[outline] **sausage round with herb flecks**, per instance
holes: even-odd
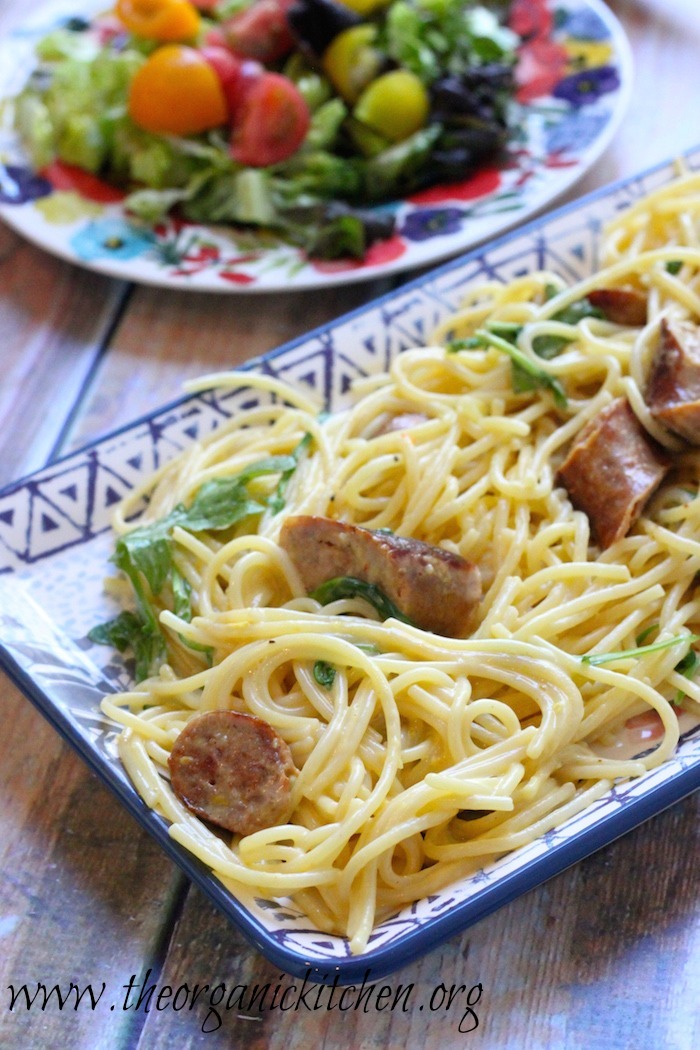
[[[229,710],[216,710],[197,715],[190,720],[175,741],[168,762],[173,790],[186,807],[198,816],[230,831],[244,835],[286,822],[291,814],[291,782],[297,771],[287,744],[267,722],[254,716]]]

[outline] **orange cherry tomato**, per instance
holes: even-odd
[[[163,42],[176,42],[192,40],[199,33],[201,21],[198,10],[190,0],[117,0],[116,13],[126,28],[135,35],[145,39]]]
[[[228,107],[220,80],[210,63],[195,49],[185,45],[167,44],[154,51],[133,77],[129,94],[128,107],[129,115],[138,126],[155,133],[182,135],[194,134],[228,123]]]

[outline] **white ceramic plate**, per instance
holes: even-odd
[[[346,940],[311,929],[308,919],[288,903],[249,890],[244,898],[235,898],[198,862],[168,836],[167,822],[146,807],[130,783],[114,749],[117,728],[101,715],[98,704],[105,693],[130,686],[127,670],[119,657],[87,640],[87,630],[115,613],[102,588],[113,540],[109,525],[115,502],[180,450],[211,431],[243,404],[252,405],[264,395],[244,389],[209,391],[173,404],[0,491],[0,664],[172,857],[264,954],[284,971],[317,979],[336,974],[341,982],[361,981],[368,966],[375,978],[400,966],[610,841],[700,786],[700,725],[683,720],[680,746],[673,758],[633,782],[621,782],[587,810],[531,843],[427,899],[422,899],[376,927],[365,953],[351,957]],[[670,164],[589,197],[441,269],[249,365],[316,394],[330,409],[343,407],[352,380],[384,370],[392,358],[406,348],[424,343],[428,333],[455,310],[469,285],[487,280],[509,280],[523,271],[546,268],[572,283],[596,270],[600,227],[618,211],[673,177],[674,167]],[[700,170],[700,146],[687,157],[690,168]]]
[[[0,129],[0,217],[30,241],[71,262],[125,280],[186,290],[229,292],[318,288],[383,276],[434,263],[464,251],[533,216],[572,185],[592,165],[610,141],[626,109],[631,87],[631,61],[628,43],[619,24],[602,0],[516,0],[514,7],[520,30],[527,21],[527,35],[519,61],[520,99],[508,158],[504,164],[486,167],[460,184],[441,186],[384,206],[396,214],[396,236],[371,247],[364,262],[312,262],[301,251],[270,238],[230,229],[171,223],[149,236],[128,223],[118,195],[94,178],[82,178],[62,164],[38,174],[30,171],[14,132]],[[105,7],[104,0],[49,0],[32,23],[13,32],[0,45],[0,97],[10,96],[20,89],[32,67],[35,40],[70,16],[89,14]]]

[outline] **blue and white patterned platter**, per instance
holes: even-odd
[[[360,979],[369,966],[374,977],[388,973],[607,843],[700,786],[700,725],[686,725],[675,758],[633,783],[621,783],[588,810],[528,846],[408,908],[377,927],[365,954],[351,957],[345,940],[310,929],[308,920],[285,901],[272,901],[254,893],[238,900],[169,837],[166,822],[145,807],[130,784],[115,753],[115,727],[98,711],[102,694],[129,684],[124,666],[104,648],[88,643],[87,630],[114,612],[101,588],[112,543],[109,524],[114,504],[147,474],[242,407],[265,396],[244,388],[228,392],[207,392],[183,399],[0,491],[0,662],[29,697],[185,871],[268,958],[287,972],[320,980],[337,974],[343,983]],[[332,409],[344,405],[351,381],[384,368],[398,352],[424,342],[433,328],[457,307],[468,285],[487,279],[509,279],[528,270],[547,267],[572,282],[596,268],[601,225],[621,209],[672,178],[675,169],[669,164],[589,197],[461,259],[249,365],[316,393]],[[700,170],[700,146],[687,156],[688,167]]]
[[[377,207],[395,216],[395,235],[370,247],[363,260],[318,261],[265,232],[193,224],[171,219],[149,232],[131,222],[123,203],[124,193],[66,164],[54,163],[37,173],[29,168],[16,133],[0,119],[0,219],[37,245],[78,265],[128,281],[186,290],[229,293],[317,288],[375,278],[437,263],[529,219],[564,192],[589,169],[610,142],[627,108],[633,81],[630,48],[619,22],[602,0],[513,0],[509,20],[522,39],[516,73],[518,89],[513,105],[512,132],[505,158],[480,168],[462,182],[432,188]],[[71,16],[93,14],[107,6],[103,0],[47,0],[33,18],[0,41],[0,100],[20,91],[35,63],[33,55],[37,40]]]

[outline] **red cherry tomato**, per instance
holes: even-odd
[[[237,13],[223,23],[220,28],[230,48],[237,54],[256,59],[265,64],[275,62],[290,52],[296,44],[286,17],[286,12],[294,0],[256,0],[251,6]]]
[[[230,117],[232,117],[253,83],[264,73],[264,67],[254,60],[242,58],[233,54],[229,49],[223,46],[214,44],[206,44],[199,49],[201,54],[215,71],[221,84],[227,103]]]
[[[207,43],[199,48],[200,53],[214,69],[222,83],[226,84],[236,79],[239,74],[242,60],[236,56],[226,47],[221,44]]]
[[[302,144],[309,128],[310,116],[307,104],[296,86],[286,77],[278,73],[266,72],[251,85],[240,103],[234,116],[230,150],[234,160],[249,167],[263,167],[281,162],[291,156]]]

